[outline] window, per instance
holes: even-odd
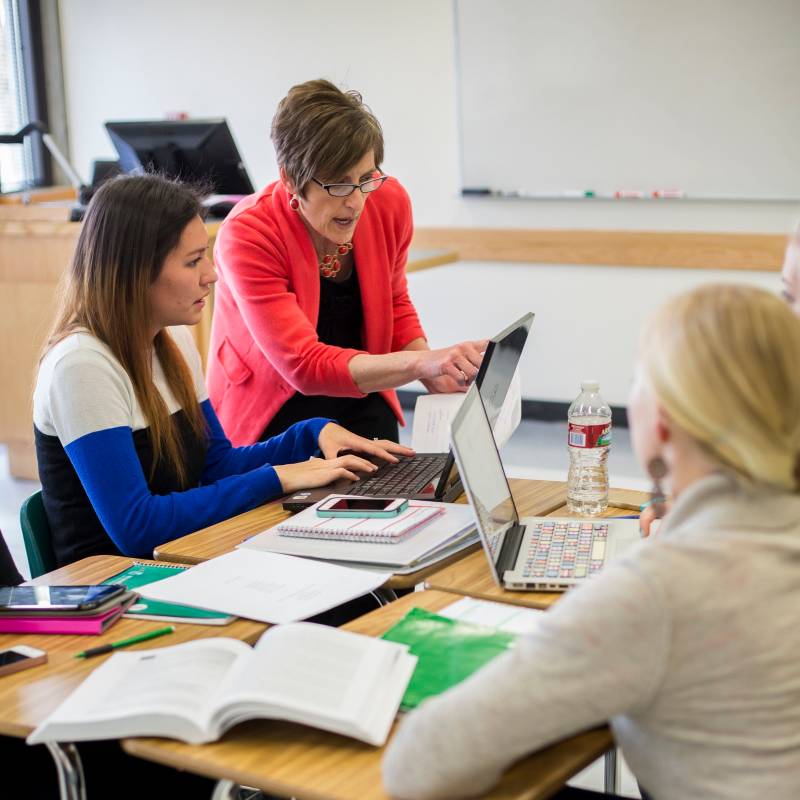
[[[39,9],[36,0],[0,0],[0,134],[13,134],[30,121],[43,118],[38,101],[43,98],[39,76],[41,61],[41,37],[39,29]],[[0,192],[13,192],[43,183],[45,178],[41,139],[38,134],[26,138],[23,144],[0,145]]]

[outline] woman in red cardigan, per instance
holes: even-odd
[[[405,263],[413,229],[410,201],[400,183],[382,173],[383,141],[380,125],[356,92],[343,92],[327,81],[317,80],[293,87],[278,106],[271,133],[280,169],[280,180],[239,202],[222,226],[216,239],[215,262],[219,273],[207,377],[210,397],[227,434],[236,446],[267,438],[299,420],[324,414],[362,436],[397,440],[397,422],[402,414],[394,388],[419,378],[430,392],[464,391],[476,375],[486,342],[466,342],[444,349],[430,350],[407,289]]]

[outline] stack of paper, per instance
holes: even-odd
[[[295,538],[281,536],[276,526],[253,536],[238,546],[244,550],[276,553],[350,564],[351,566],[372,567],[388,570],[395,574],[412,572],[435,563],[478,541],[471,510],[468,505],[437,503],[426,501],[414,501],[415,505],[439,508],[443,511],[421,529],[389,547],[382,543]],[[305,513],[316,514],[314,505]]]

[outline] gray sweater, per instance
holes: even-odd
[[[405,719],[383,758],[383,779],[388,793],[399,798],[447,798],[476,795],[488,789],[513,762],[545,745],[610,720],[616,740],[638,780],[656,800],[721,799],[795,800],[800,797],[800,496],[743,488],[719,473],[695,484],[678,499],[656,538],[639,543],[581,588],[569,593],[546,614],[539,629],[455,689],[429,701]]]

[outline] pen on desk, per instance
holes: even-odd
[[[95,648],[91,648],[76,654],[75,658],[88,658],[110,652],[116,649],[124,647],[141,642],[150,640],[171,633],[175,631],[175,626],[171,625],[153,631],[104,645]]]

